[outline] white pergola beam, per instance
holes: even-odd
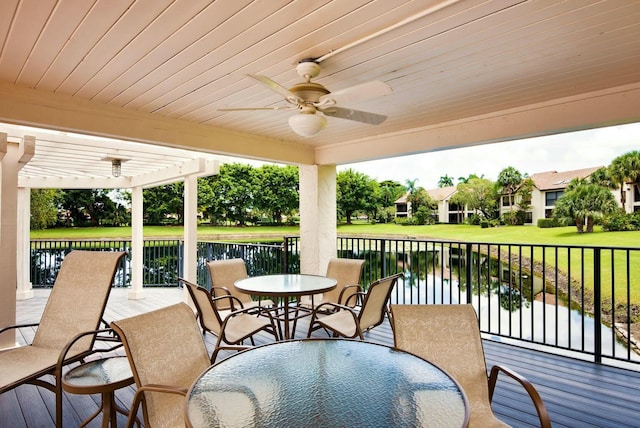
[[[210,159],[197,158],[169,167],[132,177],[66,177],[44,176],[40,177],[30,176],[19,176],[19,187],[38,188],[83,189],[117,189],[139,187],[151,187],[183,180],[187,176],[191,175],[202,176],[208,176],[217,174],[219,170],[219,161]]]

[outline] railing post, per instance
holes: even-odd
[[[466,265],[465,267],[466,283],[466,290],[467,302],[465,303],[472,304],[472,297],[473,293],[472,286],[472,271],[473,259],[472,244],[467,242],[466,247],[465,261]]]
[[[594,328],[594,358],[596,363],[600,364],[602,361],[602,310],[601,281],[601,248],[594,248]]]
[[[285,235],[283,242],[283,269],[282,269],[284,274],[288,274],[288,264],[289,256],[288,258],[289,244],[289,237]]]
[[[386,240],[382,239],[381,238],[381,243],[380,250],[381,258],[380,262],[381,266],[381,278],[385,278],[387,276],[386,271],[386,262],[385,264],[386,258]]]

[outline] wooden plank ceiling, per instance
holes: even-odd
[[[413,0],[315,0],[311,1],[265,0],[3,0],[0,4],[0,96],[10,100],[28,100],[25,107],[0,106],[0,121],[58,128],[200,150],[290,162],[313,158],[288,153],[330,153],[333,164],[452,147],[457,143],[430,141],[388,147],[372,154],[364,150],[341,154],[340,147],[356,142],[416,133],[425,129],[576,97],[590,98],[592,93],[633,89],[634,104],[640,87],[640,3],[636,0]],[[382,80],[392,88],[393,94],[342,106],[389,116],[385,122],[376,126],[329,116],[327,128],[309,139],[295,134],[287,124],[292,111],[218,111],[227,107],[285,107],[282,96],[245,75],[264,74],[287,88],[300,81],[294,66],[304,58],[320,59],[321,73],[315,80],[333,92],[372,80]],[[139,128],[125,120],[129,116],[142,124],[141,118],[151,118],[186,136],[181,140]],[[621,113],[600,124],[588,118],[573,128],[637,121],[640,117]],[[118,117],[116,130],[99,121],[102,108]],[[61,117],[67,105],[73,112],[95,111],[80,121]],[[528,133],[559,132],[536,123]],[[194,136],[204,129],[217,130],[201,141]],[[258,148],[261,140],[280,149]],[[246,138],[247,147],[235,142],[235,138]],[[49,102],[55,112],[40,111]],[[467,140],[463,144],[486,143]]]

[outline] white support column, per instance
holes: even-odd
[[[323,166],[311,165],[299,165],[300,181],[300,234],[301,272],[311,274],[324,274],[330,258],[335,256],[337,252],[336,201],[336,165]]]
[[[0,270],[2,274],[2,281],[0,281],[0,328],[16,323],[17,263],[17,218],[18,214],[17,205],[18,173],[19,148],[17,144],[7,142],[7,134],[0,132],[0,150],[2,158],[0,162]],[[11,330],[0,335],[0,349],[7,348],[15,346],[15,332]]]
[[[184,249],[183,272],[184,278],[192,282],[197,282],[197,176],[192,175],[185,177],[184,186]],[[185,287],[185,301],[188,301],[188,295]]]
[[[131,289],[129,292],[128,298],[132,300],[140,299],[144,298],[143,281],[143,203],[143,189],[140,185],[132,188],[131,235],[132,244],[131,249]]]
[[[30,253],[30,193],[32,191],[28,188],[18,188],[18,208],[17,263],[17,292],[16,296],[17,300],[24,300],[32,298],[34,294],[30,280],[30,266],[31,262]]]

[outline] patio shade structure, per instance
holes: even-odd
[[[13,0],[0,3],[0,122],[82,135],[75,143],[79,148],[91,148],[94,136],[193,151],[299,165],[301,183],[301,262],[303,271],[321,273],[335,252],[335,165],[634,122],[640,119],[640,4],[634,0],[597,1],[513,0],[332,1],[296,2],[285,1],[133,0],[114,2],[70,2]],[[301,137],[289,127],[289,118],[295,114],[281,95],[301,81],[295,65],[310,58],[322,67],[314,81],[335,95],[337,107],[386,116],[386,121],[376,125],[327,115],[325,128],[312,137]],[[37,134],[24,133],[7,139],[2,164],[2,225],[2,254],[15,254],[18,243],[7,230],[15,229],[17,189],[31,186],[23,177],[44,144]],[[373,98],[341,91],[371,81],[383,81],[393,92]],[[5,275],[0,301],[13,301],[16,293],[13,278]],[[123,163],[121,177],[110,176],[110,163],[102,161],[110,180],[123,180],[133,160]],[[82,175],[82,155],[65,169]],[[226,111],[222,108],[261,107],[265,110]],[[3,259],[17,278],[12,258]],[[247,75],[268,77],[262,83]],[[42,179],[56,176],[52,171]]]

